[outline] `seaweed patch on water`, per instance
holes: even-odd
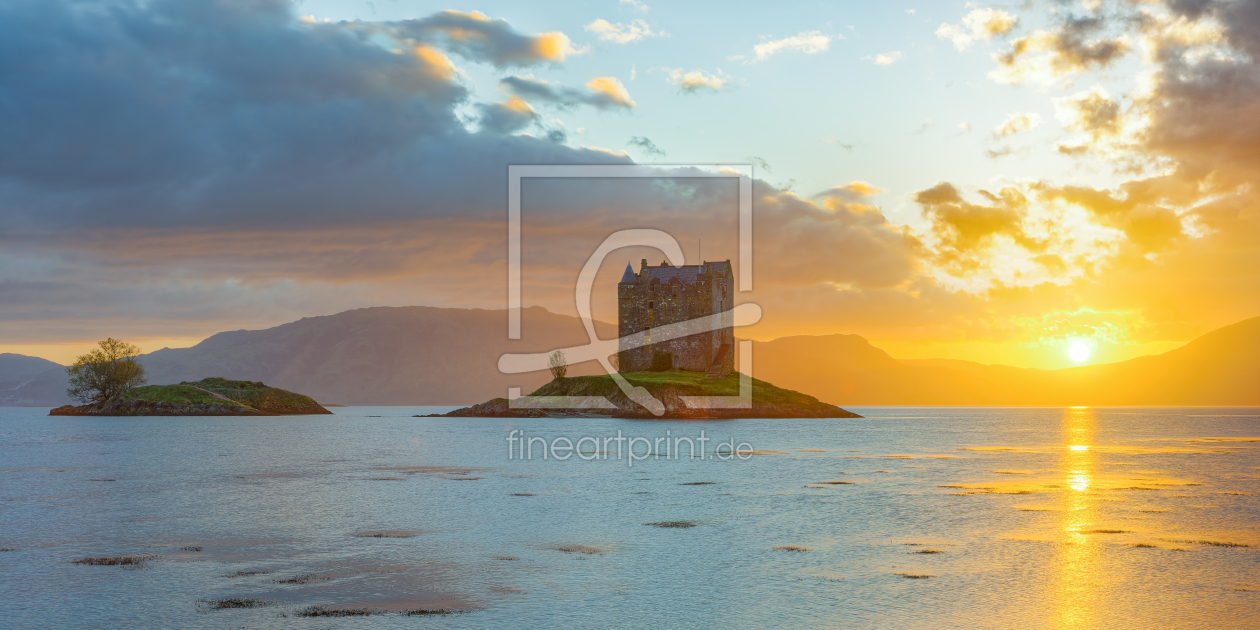
[[[379,467],[375,470],[390,471],[395,471],[410,475],[417,474],[433,474],[466,476],[476,472],[480,472],[485,469],[474,467],[429,466],[399,466],[395,467]]]
[[[88,557],[72,560],[73,564],[97,566],[122,566],[135,568],[139,568],[143,566],[148,562],[160,558],[160,556],[154,555],[121,555],[118,556]]]
[[[909,553],[916,554],[942,554],[946,552],[936,549],[929,548],[927,549],[916,550]]]
[[[606,552],[605,550],[597,547],[573,544],[571,545],[562,545],[550,548],[552,549],[566,553],[575,553],[587,555],[593,555],[602,554]]]
[[[300,473],[282,472],[272,472],[270,473],[261,473],[255,474],[237,475],[236,478],[241,479],[295,479],[304,477],[308,475]]]
[[[816,483],[823,485],[856,485],[856,482],[851,481],[835,480],[829,480],[825,481],[818,482]]]
[[[906,579],[929,579],[935,576],[928,574],[920,574],[900,572],[892,574]]]
[[[645,525],[661,528],[689,528],[696,527],[695,523],[688,521],[665,521],[661,522],[645,523]]]
[[[392,531],[373,531],[356,533],[354,536],[360,538],[410,538],[418,535],[422,532],[416,531],[394,530]]]
[[[204,599],[196,601],[198,608],[205,608],[211,610],[257,608],[272,605],[276,603],[268,600],[248,598],[226,598],[224,599]]]
[[[193,552],[199,552],[203,551],[203,546],[185,546],[180,548],[182,551]]]
[[[537,496],[533,493],[521,492],[517,493],[512,493],[511,496],[528,497]]]
[[[287,585],[303,585],[331,580],[332,578],[328,576],[309,574],[300,574],[290,578],[279,580],[273,580],[273,583]]]
[[[4,548],[0,548],[0,552],[4,552],[17,551],[17,548],[7,547],[2,547]]]
[[[686,482],[677,484],[683,486],[692,486],[715,485],[717,482],[707,481],[701,481],[699,482]]]
[[[269,574],[273,572],[269,570],[240,570],[224,575],[221,577],[228,578],[245,577]]]
[[[520,559],[514,556],[497,556],[493,559],[501,561],[516,561]]]
[[[1218,541],[1203,539],[1163,539],[1174,543],[1195,544],[1207,546],[1229,548],[1248,548],[1253,546],[1249,544],[1223,541]]]
[[[404,479],[401,477],[373,477],[368,479],[372,481],[401,481]]]
[[[1093,529],[1089,530],[1082,530],[1077,533],[1084,534],[1123,534],[1136,533],[1131,530],[1111,529]]]
[[[805,552],[810,551],[810,548],[804,546],[796,545],[783,545],[774,547],[775,550],[793,552]]]
[[[307,608],[297,613],[297,617],[326,617],[330,618],[355,617],[378,615],[423,616],[440,616],[466,613],[466,610],[438,609],[428,609],[422,608],[396,611],[372,608],[346,608],[317,605]]]

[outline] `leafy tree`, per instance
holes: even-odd
[[[136,387],[146,383],[145,369],[135,360],[142,352],[134,345],[111,338],[99,342],[99,347],[77,358],[74,364],[67,368],[71,386],[67,391],[68,395],[85,404],[103,403]]]
[[[563,379],[567,373],[567,362],[564,354],[562,350],[557,350],[549,356],[549,368],[555,380]]]

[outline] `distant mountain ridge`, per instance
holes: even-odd
[[[547,372],[505,376],[496,369],[499,356],[506,352],[540,352],[589,342],[579,319],[556,314],[539,307],[521,309],[522,340],[508,341],[506,310],[417,307],[366,307],[328,316],[310,317],[264,330],[242,330],[217,333],[191,348],[163,349],[141,356],[150,384],[170,384],[216,376],[243,381],[260,381],[275,387],[308,394],[320,403],[351,405],[427,405],[470,404],[507,393],[508,386],[531,391],[551,379]],[[0,392],[0,405],[57,406],[71,403],[65,393],[67,382],[64,369],[49,361],[54,368],[37,374],[27,385],[10,392]],[[596,329],[603,338],[616,337],[615,326],[596,321]],[[572,366],[571,375],[594,374],[597,365]]]
[[[983,364],[946,359],[896,360],[857,335],[799,336],[754,343],[755,375],[814,396],[828,403],[848,405],[929,405],[1130,406],[1260,406],[1260,316],[1207,333],[1184,346],[1165,353],[1115,363],[1051,370]]]
[[[506,376],[497,371],[498,356],[508,352],[540,352],[588,343],[580,320],[535,307],[522,310],[522,340],[507,341],[507,311],[424,307],[374,307],[303,319],[266,330],[221,332],[190,348],[160,350],[141,357],[152,384],[168,384],[214,376],[253,381],[308,394],[321,403],[352,405],[468,405],[505,395],[509,386],[531,392],[551,379],[546,372]],[[1260,406],[1260,320],[1259,316],[1213,331],[1174,351],[1116,363],[1055,370],[1030,369],[943,359],[897,360],[857,335],[796,336],[754,343],[754,376],[836,405],[951,405],[1140,406],[1145,405]],[[59,406],[67,403],[65,369],[47,360],[0,353],[0,405]],[[596,374],[600,370],[594,363],[571,366],[570,375]],[[614,337],[616,327],[597,321],[600,338]]]

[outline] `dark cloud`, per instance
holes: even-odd
[[[520,76],[514,75],[501,80],[500,85],[502,90],[539,102],[546,102],[561,108],[569,108],[581,105],[587,105],[600,109],[629,109],[635,106],[619,80],[611,78],[598,78],[588,83],[586,91],[575,89],[536,79],[530,76]]]
[[[480,113],[479,121],[482,127],[496,133],[505,134],[517,132],[537,122],[541,118],[528,103],[518,97],[511,97],[507,101],[489,104],[482,103],[475,105]]]
[[[451,62],[438,49],[425,45],[395,53],[345,24],[301,23],[284,0],[221,2],[211,0],[77,3],[60,0],[17,0],[0,6],[0,231],[19,234],[125,225],[155,226],[216,225],[244,219],[253,224],[327,223],[502,210],[507,163],[519,162],[623,162],[628,160],[595,151],[573,150],[545,139],[502,135],[519,128],[519,121],[499,114],[478,134],[467,132],[455,111],[468,97]]]
[[[626,143],[630,146],[637,147],[645,153],[654,156],[666,156],[665,152],[657,147],[656,144],[646,137],[634,136]]]
[[[450,9],[424,18],[382,23],[354,23],[355,27],[371,32],[384,32],[398,41],[435,44],[469,60],[493,64],[498,67],[530,65],[561,62],[574,51],[568,37],[558,32],[529,36],[518,33],[504,19],[492,19],[477,11],[466,13]]]

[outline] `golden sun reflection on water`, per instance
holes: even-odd
[[[1091,627],[1095,618],[1095,610],[1104,580],[1099,574],[1098,545],[1090,535],[1082,532],[1090,529],[1096,516],[1095,499],[1089,490],[1095,473],[1095,454],[1088,449],[1093,440],[1096,422],[1093,410],[1088,408],[1070,408],[1065,411],[1063,422],[1064,440],[1071,448],[1064,449],[1061,470],[1067,471],[1066,484],[1071,490],[1063,494],[1062,539],[1051,596],[1058,613],[1058,627],[1071,629]]]

